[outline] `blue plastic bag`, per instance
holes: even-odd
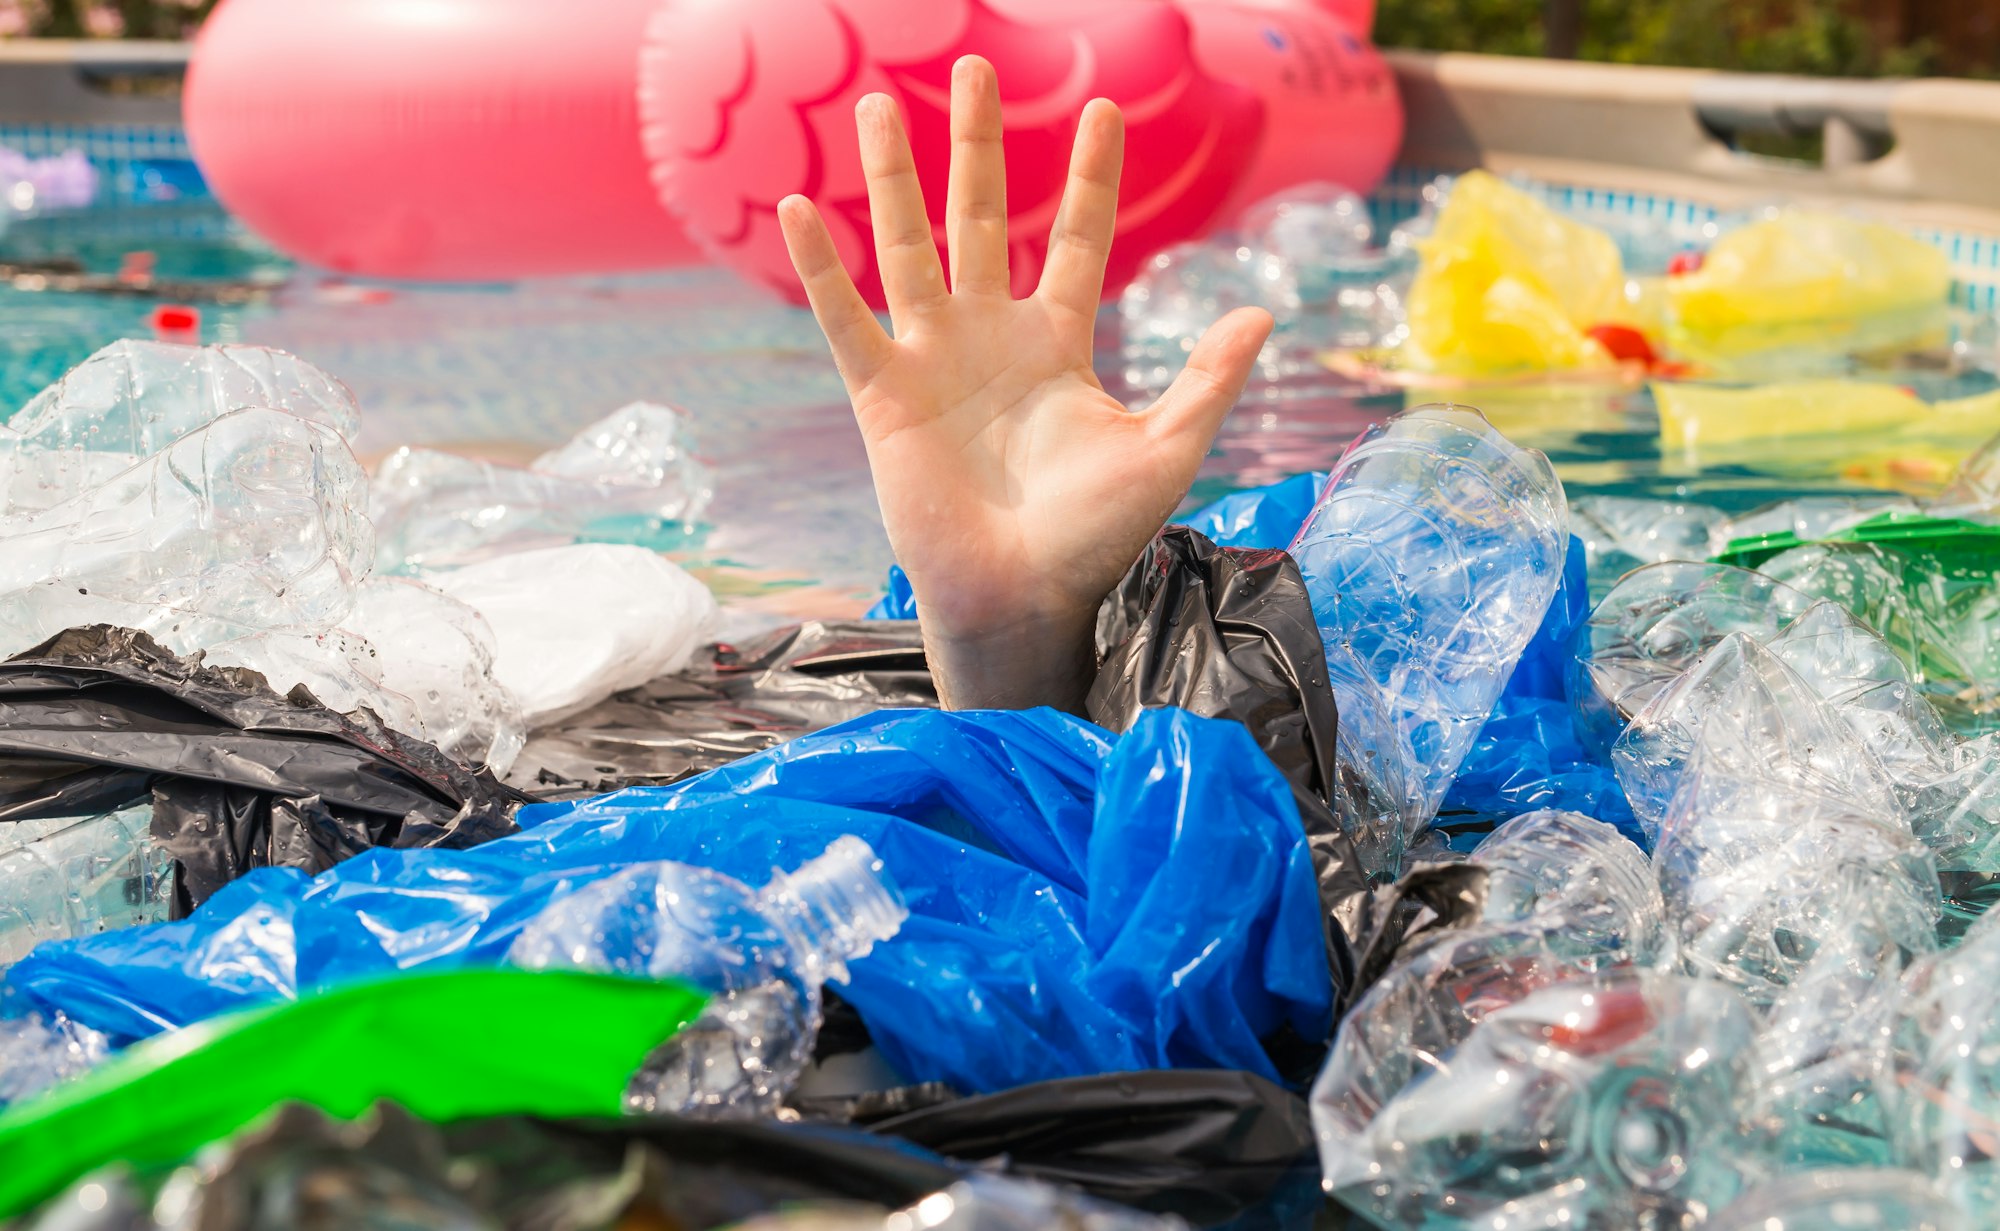
[[[469,850],[374,850],[310,879],[294,871],[262,870],[229,885],[186,920],[43,945],[8,972],[7,989],[29,1007],[61,1011],[124,1042],[311,988],[407,969],[498,963],[523,925],[555,898],[639,861],[670,860],[710,867],[759,885],[774,867],[792,871],[844,833],[870,842],[903,892],[912,913],[901,933],[855,964],[843,995],[857,1007],[886,1056],[906,1078],[985,1092],[1050,1078],[1160,1067],[1237,1068],[1277,1076],[1259,1041],[1288,1024],[1307,1040],[1329,1033],[1333,989],[1312,865],[1290,788],[1239,724],[1150,710],[1121,738],[1067,715],[1045,711],[965,713],[890,711],[826,730],[679,784],[524,810],[521,834]],[[532,1023],[441,1024],[442,1029],[519,1029],[532,1047]]]
[[[887,578],[885,595],[865,613],[864,618],[872,620],[903,619],[917,619],[917,612],[913,591],[907,576],[900,566],[891,564]]]
[[[1260,549],[1285,549],[1291,544],[1314,505],[1329,475],[1325,472],[1307,472],[1265,487],[1232,493],[1193,513],[1182,522],[1220,546]]]
[[[1561,585],[1443,800],[1441,813],[1461,822],[1468,817],[1500,821],[1543,808],[1574,811],[1612,824],[1637,841],[1642,835],[1611,766],[1584,747],[1574,729],[1563,685],[1570,640],[1591,610],[1583,543],[1573,535],[1567,548]]]

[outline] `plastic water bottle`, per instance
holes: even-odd
[[[0,970],[14,963],[39,943],[165,920],[171,903],[172,859],[154,845],[150,832],[152,808],[147,804],[96,817],[0,823]]]
[[[872,849],[857,837],[838,838],[819,856],[789,874],[778,871],[760,891],[707,869],[669,862],[637,865],[555,901],[514,940],[507,960],[526,968],[581,968],[645,977],[682,979],[717,994],[702,1014],[651,1056],[627,1091],[627,1108],[636,1113],[673,1112],[730,1119],[770,1115],[798,1080],[810,1058],[821,1019],[821,984],[848,979],[847,964],[897,933],[909,913]]]
[[[1407,845],[1423,832],[1559,586],[1569,536],[1567,507],[1560,482],[1544,455],[1515,447],[1471,408],[1437,405],[1412,410],[1373,427],[1348,447],[1291,549],[1309,587],[1340,712],[1339,755],[1352,789],[1343,793],[1342,812],[1374,874],[1393,874]]]
[[[1914,1169],[1939,1184],[1957,1207],[1984,1225],[2000,1200],[2000,1151],[1994,1147],[1994,1125],[2000,1121],[2000,1081],[1992,1058],[2000,1046],[2000,915],[1987,914],[1967,932],[1958,948],[1918,960],[1905,978],[1893,1036],[1890,1078],[1882,1084],[1891,1094],[1889,1139],[1896,1164]]]

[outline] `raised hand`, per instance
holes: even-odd
[[[1123,143],[1123,118],[1102,98],[1085,107],[1040,286],[1025,300],[1010,295],[1001,114],[995,71],[983,58],[965,57],[953,69],[951,117],[952,149],[945,224],[950,257],[949,284],[940,263],[906,135],[893,100],[879,93],[860,100],[857,119],[878,260],[895,336],[885,333],[854,287],[813,204],[797,195],[780,202],[779,216],[789,251],[845,382],[863,435],[888,536],[914,590],[931,665],[948,707],[1080,706],[1094,669],[1092,637],[1096,609],[1189,489],[1203,455],[1239,394],[1273,321],[1259,309],[1238,310],[1208,329],[1170,389],[1149,409],[1130,411],[1104,391],[1092,372],[1092,334],[1115,222]]]

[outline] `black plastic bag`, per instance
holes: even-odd
[[[252,867],[283,866],[314,873],[372,847],[468,847],[515,831],[511,813],[525,797],[454,761],[429,745],[390,730],[365,711],[346,716],[327,709],[302,688],[280,697],[254,671],[208,667],[168,652],[143,633],[103,626],[72,629],[0,665],[0,820],[43,819],[108,811],[152,798],[154,836],[177,861],[175,914],[182,915]]]
[[[1251,1073],[1209,1070],[1168,1070],[1114,1074],[1039,1083],[989,1095],[943,1102],[870,1122],[869,1131],[906,1140],[943,1156],[967,1162],[1002,1164],[1013,1174],[1076,1187],[1097,1197],[1142,1209],[1177,1214],[1200,1226],[1232,1221],[1271,1197],[1300,1167],[1316,1160],[1316,1143],[1304,1099]]]
[[[915,621],[812,622],[777,631],[741,646],[716,645],[688,670],[624,692],[549,729],[533,733],[507,781],[544,799],[574,798],[637,785],[665,785],[797,737],[884,708],[937,708],[938,694],[927,668]]]

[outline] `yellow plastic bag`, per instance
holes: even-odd
[[[1430,237],[1420,242],[1421,264],[1408,300],[1408,363],[1417,370],[1464,375],[1484,375],[1526,370],[1610,365],[1611,359],[1586,330],[1623,317],[1625,277],[1616,244],[1605,232],[1562,217],[1531,196],[1486,173],[1475,171],[1459,177]]]
[[[1965,457],[2000,431],[2000,391],[1928,404],[1903,387],[1841,380],[1818,380],[1737,388],[1661,383],[1652,386],[1660,417],[1660,445],[1663,458],[1698,467],[1733,464],[1797,476],[1842,477],[1876,486],[1921,492],[1941,486]]]
[[[1728,232],[1709,249],[1699,270],[1667,280],[1672,345],[1678,353],[1714,362],[1765,350],[1805,346],[1845,351],[1909,345],[1923,340],[1943,327],[1952,274],[1943,251],[1885,224],[1833,214],[1788,210]]]

